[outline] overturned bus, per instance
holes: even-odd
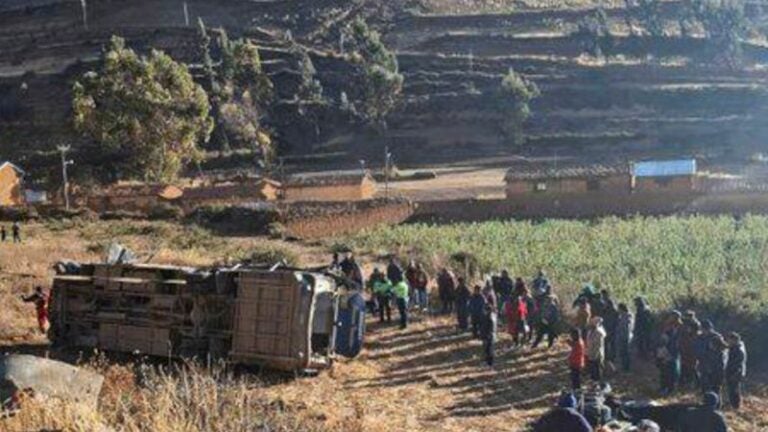
[[[90,347],[104,350],[170,357],[222,358],[233,362],[282,370],[315,370],[330,366],[335,356],[354,357],[361,351],[363,341],[365,304],[360,292],[346,288],[344,281],[328,273],[291,269],[272,269],[235,266],[223,268],[204,269],[142,264],[68,264],[57,266],[49,307],[51,325],[49,336],[54,344],[67,347]]]

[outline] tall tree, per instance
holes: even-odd
[[[74,85],[73,107],[75,128],[98,142],[100,152],[107,153],[121,170],[122,177],[158,181],[168,181],[175,178],[186,163],[199,160],[202,156],[198,144],[208,141],[212,127],[212,121],[209,115],[210,107],[206,94],[202,87],[194,82],[187,68],[160,51],[153,50],[148,57],[140,56],[125,46],[124,40],[114,36],[104,53],[100,72],[87,72]]]
[[[502,114],[501,131],[508,138],[512,139],[515,145],[519,145],[523,143],[524,139],[523,127],[531,113],[530,106],[530,102],[541,94],[536,84],[528,80],[510,68],[507,74],[503,77],[498,91],[496,100],[498,109]]]
[[[358,111],[366,121],[375,126],[382,129],[386,128],[386,116],[394,109],[398,102],[402,91],[403,77],[399,72],[396,55],[387,48],[381,40],[380,35],[377,31],[370,29],[365,21],[357,18],[348,29],[348,48],[353,51],[353,58],[359,62],[363,69],[363,78],[361,95],[362,99],[357,105]]]

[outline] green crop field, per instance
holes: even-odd
[[[481,272],[493,272],[508,268],[511,274],[531,278],[540,267],[546,271],[561,297],[568,299],[587,282],[610,289],[618,300],[627,301],[642,294],[659,307],[691,302],[717,304],[749,314],[758,313],[766,308],[768,297],[766,288],[768,263],[768,217],[750,216],[741,219],[722,217],[609,218],[596,221],[572,221],[554,220],[541,222],[515,221],[429,226],[421,224],[379,228],[348,238],[347,243],[356,250],[374,254],[396,253],[403,257],[414,257],[423,261],[433,268],[451,262],[452,255],[464,253],[473,256]]]

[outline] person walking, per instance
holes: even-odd
[[[395,299],[399,314],[400,322],[400,329],[404,329],[407,328],[408,322],[408,312],[409,290],[408,283],[404,280],[400,280],[398,283],[393,285],[392,289]]]
[[[19,223],[15,221],[12,225],[12,230],[13,242],[16,243],[20,243],[22,242],[21,238],[20,227]]]
[[[558,332],[557,328],[560,321],[560,310],[557,298],[553,295],[548,295],[542,298],[541,303],[538,309],[536,337],[532,346],[535,350],[546,336],[548,340],[548,348],[552,348],[558,336]]]
[[[586,342],[586,365],[590,378],[597,383],[603,384],[603,375],[605,356],[605,346],[606,332],[603,326],[603,320],[599,317],[593,317],[590,322],[589,328],[587,333]]]
[[[486,304],[485,298],[482,293],[482,289],[480,285],[474,285],[473,292],[469,302],[469,307],[471,318],[472,333],[475,338],[480,338],[481,334],[482,323],[484,319],[484,311]]]
[[[616,354],[622,368],[626,372],[630,372],[631,360],[631,346],[633,338],[633,334],[634,318],[632,314],[625,303],[620,303],[618,307],[619,315],[616,329],[615,342]]]
[[[441,314],[449,314],[453,312],[453,305],[454,299],[453,299],[456,287],[456,279],[452,272],[445,268],[442,268],[437,277],[438,293],[441,303]]]
[[[7,237],[7,233],[6,229],[4,225],[0,226],[0,242],[5,242]]]
[[[422,264],[413,262],[412,260],[406,272],[406,278],[410,287],[413,291],[414,303],[415,307],[422,312],[428,312],[428,289],[429,277],[424,269]]]
[[[580,332],[579,328],[572,328],[570,335],[570,339],[568,343],[571,349],[568,358],[568,364],[570,372],[571,386],[573,390],[581,390],[581,377],[586,364],[585,351],[585,345]]]
[[[34,303],[36,311],[36,316],[38,324],[38,327],[41,333],[45,334],[47,331],[49,323],[48,318],[48,309],[49,297],[44,292],[41,286],[37,286],[32,294],[28,296],[21,296],[22,301],[26,303]]]
[[[470,316],[469,304],[472,294],[467,286],[464,277],[458,277],[458,285],[456,291],[456,307],[458,330],[463,333],[469,329],[469,314]]]
[[[729,346],[726,370],[726,384],[729,401],[732,408],[736,410],[740,410],[742,398],[742,384],[746,376],[747,368],[747,353],[745,345],[741,337],[738,333],[732,332],[727,335],[727,342]]]
[[[528,314],[527,304],[522,296],[517,295],[505,304],[504,308],[507,324],[507,330],[513,339],[513,343],[515,347],[519,346],[523,343],[525,338]],[[521,334],[523,335],[523,340],[519,339]]]
[[[383,273],[377,267],[371,275],[371,279],[373,287],[373,291],[378,305],[379,319],[380,323],[384,323],[386,318],[386,322],[391,322],[392,319],[391,300],[393,290],[393,286]]]
[[[640,357],[646,359],[652,355],[653,345],[652,328],[653,330],[653,315],[645,299],[641,297],[637,297],[634,301],[636,308],[634,334],[636,348]]]
[[[698,365],[695,344],[700,332],[701,325],[696,316],[694,311],[687,310],[683,315],[683,324],[680,332],[679,345],[681,364],[680,388],[695,388],[699,383],[698,370],[697,372]]]

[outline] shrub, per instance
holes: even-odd
[[[150,220],[176,220],[181,219],[183,215],[183,211],[180,207],[167,203],[161,203],[156,205],[151,208],[147,215]]]

